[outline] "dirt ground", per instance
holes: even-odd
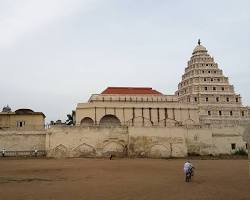
[[[248,178],[248,160],[194,160],[192,161],[196,168],[194,178],[191,183],[184,182],[184,175],[182,169],[184,160],[180,159],[172,160],[148,159],[117,159],[113,160],[103,159],[78,159],[64,159],[60,160],[50,159],[38,159],[18,160],[0,159],[0,200],[14,200],[18,199],[23,200],[74,200],[83,199],[100,200],[150,200],[182,199],[185,200],[193,199],[202,200],[214,200],[218,199],[237,200],[250,199],[250,178]]]

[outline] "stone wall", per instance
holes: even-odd
[[[124,126],[111,128],[98,126],[87,127],[67,126],[54,126],[45,131],[0,131],[0,149],[4,148],[8,151],[32,151],[35,149],[42,150],[46,150],[48,157],[107,157],[113,155],[124,157],[147,157],[156,158],[183,157],[188,154],[207,155],[230,154],[241,147],[246,148],[246,142],[242,140],[243,127],[227,128],[204,128],[194,127],[188,128],[183,126],[173,127],[128,127]],[[235,144],[235,150],[232,150],[232,144]]]
[[[6,151],[34,151],[34,149],[41,150],[45,150],[45,143],[46,135],[46,131],[0,131],[0,149],[6,148]]]
[[[50,157],[99,157],[108,156],[112,154],[119,156],[123,156],[127,153],[126,150],[126,146],[128,143],[128,131],[127,127],[112,128],[98,127],[64,127],[62,126],[56,127],[57,126],[50,128],[46,137],[46,145],[47,155]]]
[[[104,157],[112,154],[118,156],[143,157],[182,157],[187,154],[187,150],[185,140],[183,133],[184,129],[172,128],[132,128],[122,127],[116,128],[94,127],[52,127],[49,131],[46,138],[46,147],[49,157],[77,157],[81,156],[88,157]]]
[[[170,128],[137,128],[129,127],[129,156],[144,157],[158,158],[179,157],[183,157],[187,155],[187,148],[184,135],[186,129],[174,127]]]
[[[244,127],[238,126],[237,127],[227,128],[226,127],[222,128],[208,128],[188,129],[186,130],[186,134],[185,136],[188,148],[188,153],[192,154],[205,155],[233,154],[231,153],[233,153],[240,148],[243,148],[247,150],[246,147],[246,142],[243,141],[243,137],[242,137],[244,129]],[[235,148],[233,151],[232,148],[231,144],[235,144]]]

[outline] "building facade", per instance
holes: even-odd
[[[250,108],[242,105],[241,96],[234,91],[234,86],[229,83],[229,78],[223,75],[223,71],[209,54],[206,48],[199,41],[197,46],[194,49],[186,68],[181,81],[178,85],[178,89],[174,95],[165,95],[151,88],[114,87],[109,87],[100,94],[92,95],[87,103],[78,103],[76,110],[76,125],[83,125],[88,122],[97,126],[105,115],[116,117],[122,125],[135,126],[158,126],[166,125],[166,121],[175,120],[178,125],[192,124],[201,126],[226,127],[231,127],[239,125],[246,125],[250,120]]]
[[[158,127],[189,125],[199,125],[199,118],[196,105],[184,104],[179,103],[177,97],[174,95],[165,95],[151,88],[125,87],[109,87],[100,94],[96,94],[92,95],[87,103],[78,103],[76,110],[76,125],[79,126],[97,125],[106,126],[119,125],[138,127]]]
[[[247,145],[242,136],[246,125],[250,123],[250,109],[242,105],[240,95],[235,93],[233,86],[229,84],[228,77],[224,76],[222,71],[199,41],[193,52],[181,81],[178,85],[178,89],[174,95],[166,95],[149,87],[109,87],[99,94],[92,94],[87,103],[78,103],[72,117],[75,125],[54,125],[44,131],[44,114],[27,109],[20,109],[14,112],[6,107],[0,114],[0,147],[13,150],[30,150],[35,149],[46,150],[48,157],[103,157],[111,155],[135,157],[151,157],[156,158],[183,157],[189,154],[205,155],[231,154],[240,149],[247,150]]]
[[[29,109],[19,109],[13,112],[12,113],[11,109],[7,106],[3,108],[2,112],[0,112],[0,129],[3,130],[16,130],[20,131],[37,130],[44,130],[45,120],[45,115],[41,112],[34,112],[33,110]]]

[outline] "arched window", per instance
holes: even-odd
[[[94,121],[89,117],[86,117],[82,119],[80,124],[82,125],[80,126],[93,126],[94,125]]]
[[[114,115],[106,115],[102,117],[99,123],[100,126],[111,127],[116,126],[120,126],[121,124],[120,120]]]

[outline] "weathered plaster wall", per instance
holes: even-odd
[[[140,127],[141,127],[143,123],[143,119],[146,121],[150,119],[155,125],[163,125],[164,119],[172,119],[177,121],[183,124],[188,124],[190,123],[195,124],[199,124],[199,117],[197,107],[192,105],[186,104],[181,104],[174,102],[120,102],[110,101],[108,102],[100,102],[82,103],[77,105],[76,112],[76,124],[78,127],[81,123],[81,120],[87,117],[91,118],[98,125],[102,117],[106,115],[115,115],[120,121],[122,125],[130,125],[130,121],[133,119],[137,120],[134,125]]]
[[[207,155],[229,154],[233,153],[236,150],[240,148],[245,148],[246,150],[246,142],[243,141],[243,137],[242,136],[244,129],[244,127],[238,126],[237,127],[227,128],[226,127],[222,128],[208,128],[190,129],[186,129],[186,140],[188,148],[188,152],[192,154]],[[231,148],[231,144],[235,144],[237,149],[233,150]]]
[[[182,157],[187,154],[187,150],[185,140],[183,133],[184,129],[172,128],[131,128],[123,127],[115,128],[93,127],[52,127],[46,137],[46,148],[48,152],[48,156],[55,157],[96,156],[108,156],[111,154],[116,154],[117,156],[156,157]]]
[[[8,151],[33,151],[34,149],[41,150],[45,150],[45,144],[46,132],[44,131],[0,131],[0,147],[1,149],[4,148]]]
[[[128,131],[127,127],[117,128],[91,127],[52,127],[48,132],[46,139],[46,145],[47,155],[50,157],[81,157],[79,156],[88,157],[98,157],[107,156],[111,154],[115,154],[121,156],[127,153],[124,151],[126,150],[125,146],[128,142]]]
[[[23,131],[40,131],[44,130],[44,116],[41,114],[16,114],[10,113],[12,114],[6,113],[0,113],[0,129],[8,130]],[[20,121],[24,122],[25,124],[21,125],[23,126],[21,127],[17,125]]]
[[[237,149],[242,147],[246,149],[246,142],[242,140],[243,127],[229,128],[199,128],[197,127],[187,128],[183,126],[175,127],[125,127],[107,128],[98,126],[88,127],[54,126],[46,131],[0,131],[0,149],[4,148],[8,151],[31,151],[35,149],[42,150],[46,150],[49,157],[104,157],[112,154],[118,156],[141,157],[166,158],[167,157],[183,157],[188,154],[186,153],[204,155],[230,154],[236,151],[231,149],[231,144],[235,144]]]
[[[240,148],[243,148],[247,150],[246,147],[246,142],[243,141],[243,134],[244,128],[239,126],[238,127],[228,128],[218,129],[214,129],[212,130],[213,142],[215,146],[215,150],[214,150],[216,154],[219,154],[232,153],[236,150]],[[233,144],[233,142],[236,146],[236,149],[234,150],[231,149],[231,144]]]
[[[137,128],[129,127],[129,152],[130,156],[142,156],[158,158],[163,157],[161,158],[174,157],[183,157],[187,155],[187,148],[184,135],[185,131],[183,128],[175,128],[177,127],[169,128]]]

